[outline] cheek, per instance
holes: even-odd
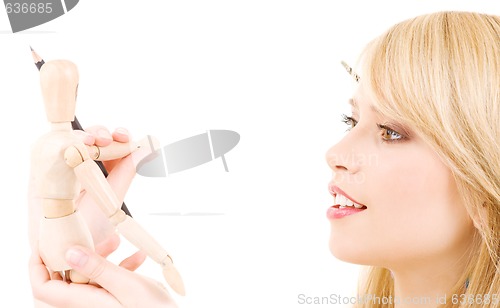
[[[366,169],[366,181],[362,184],[368,210],[355,215],[348,220],[332,222],[330,244],[331,252],[340,259],[354,263],[387,266],[402,262],[439,255],[458,248],[471,234],[472,224],[463,205],[459,202],[455,184],[449,170],[433,155],[400,156],[400,160],[393,160],[389,163],[381,164]]]
[[[420,257],[435,256],[453,249],[464,240],[464,230],[469,230],[472,225],[464,206],[460,202],[453,178],[446,167],[428,160],[422,160],[414,165],[399,168],[398,176],[393,177],[386,182],[392,189],[385,190],[385,194],[379,195],[375,204],[379,206],[374,210],[371,227],[383,233],[386,244],[386,249],[391,249],[392,254],[385,259],[392,261],[416,259]]]
[[[473,224],[462,201],[460,199],[456,184],[451,173],[446,166],[437,160],[428,159],[425,165],[419,165],[421,170],[418,177],[415,177],[414,183],[415,183],[414,189],[408,191],[405,200],[409,214],[414,216],[412,228],[407,230],[408,236],[412,236],[412,240],[415,244],[415,250],[422,249],[421,253],[444,253],[464,248],[464,244],[468,243],[473,236],[474,230]]]

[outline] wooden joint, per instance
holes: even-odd
[[[160,263],[161,266],[164,267],[168,265],[173,265],[174,262],[173,261],[172,257],[169,255],[167,255]],[[170,262],[167,261],[170,260]]]
[[[88,151],[89,155],[90,156],[92,160],[98,160],[100,156],[100,148],[98,146],[92,145],[94,146],[87,146]]]
[[[108,218],[113,225],[116,226],[122,222],[126,219],[126,215],[124,211],[120,209],[119,208],[116,212],[109,217]]]
[[[43,199],[42,202],[43,213],[45,218],[57,218],[67,216],[75,212],[76,206],[75,208],[74,200],[54,199]]]
[[[73,168],[79,165],[84,161],[88,159],[90,159],[87,148],[82,144],[74,144],[66,149],[64,153],[64,159],[67,165],[68,165]]]

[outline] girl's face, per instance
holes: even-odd
[[[350,129],[346,136],[337,144],[327,151],[326,160],[333,173],[329,188],[332,197],[332,205],[326,213],[331,225],[330,249],[334,256],[344,261],[361,264],[387,267],[394,270],[433,263],[449,268],[465,254],[474,233],[474,226],[463,204],[459,199],[455,182],[450,171],[431,148],[408,127],[380,115],[363,96],[360,89],[350,102],[352,106],[352,115],[346,116],[345,120]]]

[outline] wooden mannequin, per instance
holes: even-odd
[[[75,205],[75,200],[83,187],[122,235],[136,247],[146,252],[148,256],[161,265],[164,277],[173,290],[182,295],[185,293],[182,280],[167,252],[135,221],[120,209],[121,204],[97,165],[93,160],[109,160],[126,156],[139,147],[148,145],[148,141],[143,144],[114,142],[106,147],[87,146],[72,131],[71,122],[74,118],[77,91],[79,78],[77,68],[72,62],[64,60],[56,60],[45,63],[40,72],[41,86],[47,117],[51,125],[51,131],[40,138],[33,149],[32,162],[35,172],[35,185],[37,194],[42,198],[43,216],[40,223],[39,242],[40,256],[50,270],[64,273],[65,278],[76,283],[86,283],[90,280],[71,270],[65,260],[65,253],[69,247],[77,244],[93,249],[93,242],[89,229]]]

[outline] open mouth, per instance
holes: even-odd
[[[354,200],[338,187],[333,185],[329,185],[329,191],[331,195],[332,195],[334,199],[334,203],[333,207],[336,208],[347,208],[364,209],[368,208],[366,206]]]
[[[363,212],[367,207],[363,204],[356,201],[346,193],[338,187],[330,183],[329,188],[329,193],[333,196],[334,200],[334,205],[327,209],[327,218],[335,220],[358,213]]]
[[[345,196],[341,194],[335,194],[334,197],[334,203],[333,207],[336,208],[347,208],[366,209],[367,207],[358,203],[353,201]]]

